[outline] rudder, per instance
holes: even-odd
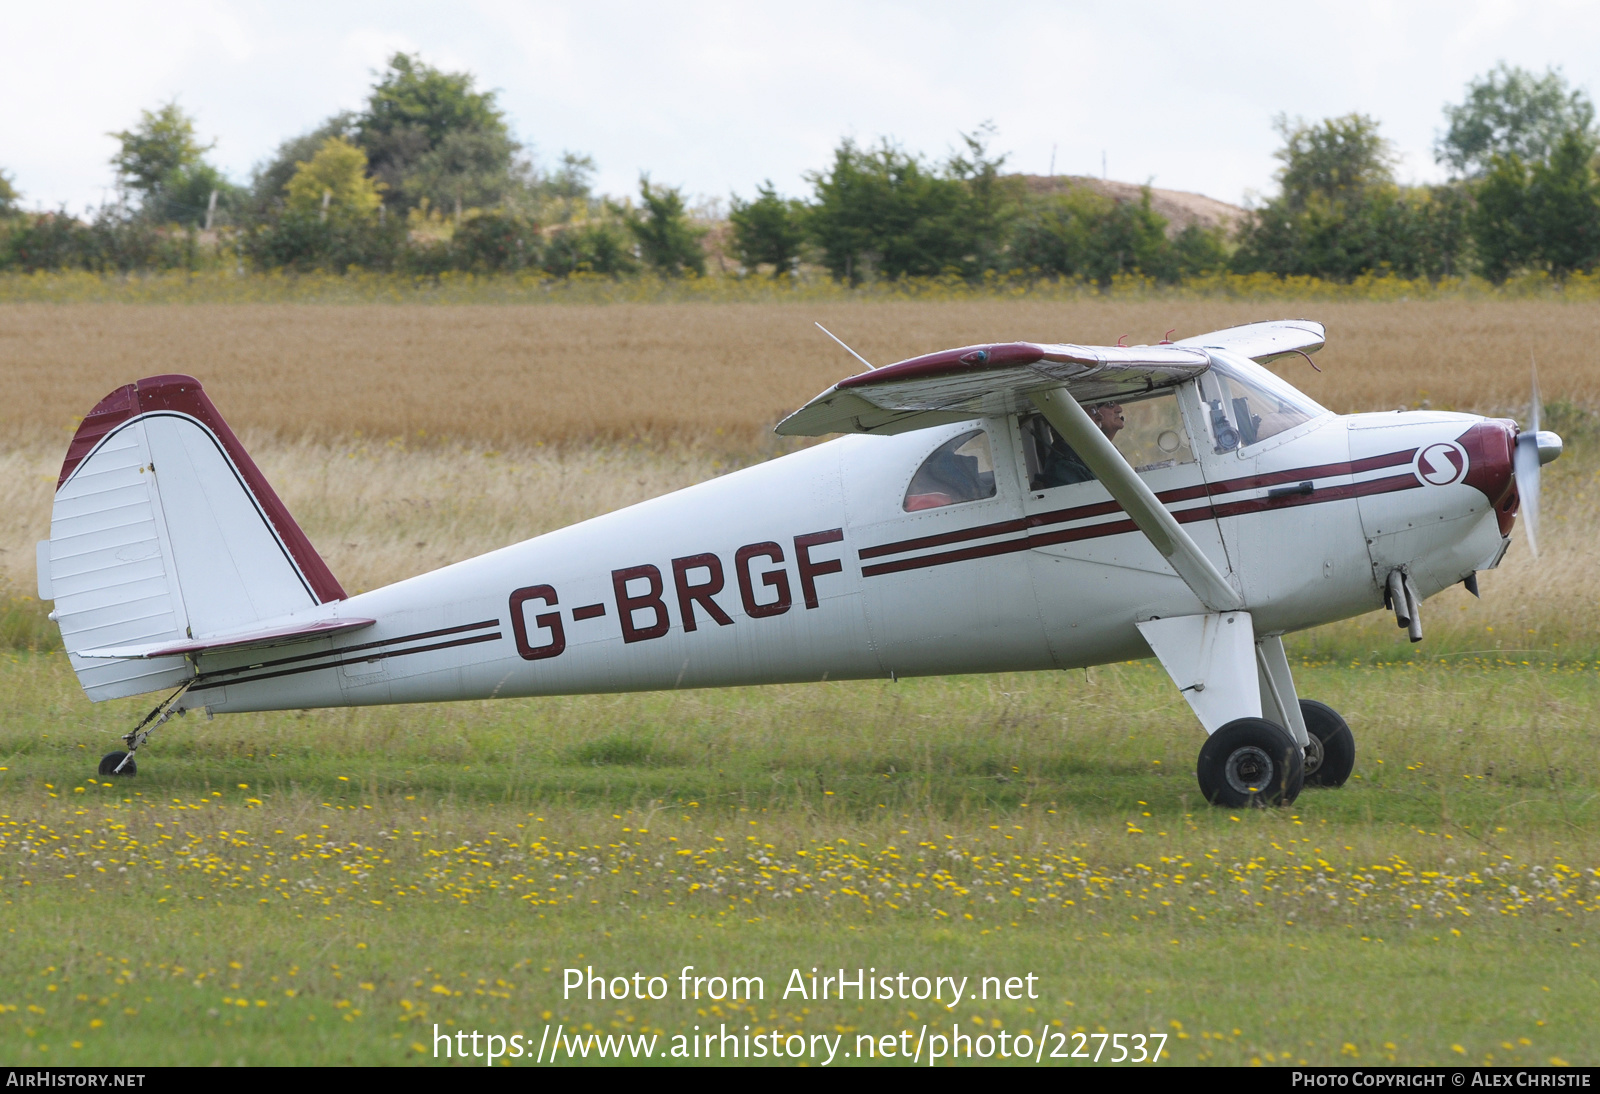
[[[345,598],[344,591],[194,378],[168,374],[144,379],[107,395],[81,423],[64,462],[54,502],[50,541],[40,549],[40,593],[55,600],[54,617],[86,693],[96,701],[177,686],[194,674],[185,657],[115,658],[79,656],[87,651],[223,634]]]

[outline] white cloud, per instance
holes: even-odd
[[[825,167],[840,136],[889,137],[939,158],[963,131],[992,118],[1015,169],[1044,173],[1054,148],[1057,171],[1098,174],[1103,150],[1112,176],[1240,200],[1247,189],[1270,191],[1276,141],[1269,122],[1279,112],[1315,118],[1359,110],[1378,117],[1416,179],[1438,177],[1431,151],[1444,103],[1459,99],[1465,82],[1502,59],[1536,69],[1559,64],[1576,84],[1596,88],[1600,12],[1575,0],[1526,5],[1505,0],[1186,4],[879,2],[743,3],[685,0],[675,5],[474,0],[466,5],[168,0],[134,5],[94,2],[76,5],[69,25],[57,9],[18,6],[10,10],[0,61],[0,161],[34,205],[98,201],[110,183],[108,132],[134,124],[140,111],[176,96],[217,142],[216,161],[239,180],[278,144],[337,110],[359,107],[376,70],[395,50],[416,51],[441,68],[469,70],[500,95],[516,132],[550,160],[566,148],[595,155],[605,189],[632,192],[640,172],[700,194],[748,193],[765,177],[790,193],[803,192],[805,172]]]

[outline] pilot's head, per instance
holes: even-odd
[[[1108,403],[1096,406],[1090,412],[1091,417],[1109,439],[1113,440],[1117,434],[1125,425],[1123,410],[1120,404]]]

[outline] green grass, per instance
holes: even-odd
[[[1343,710],[1358,734],[1357,778],[1340,791],[1307,790],[1291,810],[1228,812],[1201,805],[1192,772],[1200,734],[1159,669],[1149,662],[1080,672],[183,719],[160,730],[132,781],[93,778],[94,761],[143,710],[133,701],[89,706],[57,654],[18,652],[0,667],[0,893],[9,958],[0,983],[0,1051],[17,1063],[430,1062],[433,1028],[503,1034],[655,1032],[660,1052],[695,1025],[846,1037],[960,1030],[1164,1033],[1171,1062],[1595,1063],[1600,780],[1592,762],[1600,679],[1587,662],[1302,664],[1300,691]],[[782,999],[792,969],[1036,978],[1037,999],[965,1001],[954,1010],[915,1001]],[[672,990],[661,1002],[562,999],[562,970],[589,966],[606,975],[663,975]],[[682,965],[706,975],[762,975],[767,997],[747,1004],[677,998]]]

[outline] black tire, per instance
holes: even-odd
[[[1356,752],[1353,734],[1342,716],[1330,707],[1317,701],[1301,699],[1300,706],[1312,743],[1306,754],[1305,785],[1336,787],[1344,785],[1353,770]]]
[[[1201,749],[1197,765],[1197,778],[1203,795],[1212,804],[1227,808],[1280,806],[1292,803],[1303,786],[1303,761],[1301,749],[1286,730],[1265,719],[1246,717],[1227,723],[1210,736]]]
[[[130,759],[122,768],[120,772],[116,770],[128,753],[124,751],[114,751],[105,755],[99,763],[98,774],[102,776],[131,776],[137,774],[136,762]]]

